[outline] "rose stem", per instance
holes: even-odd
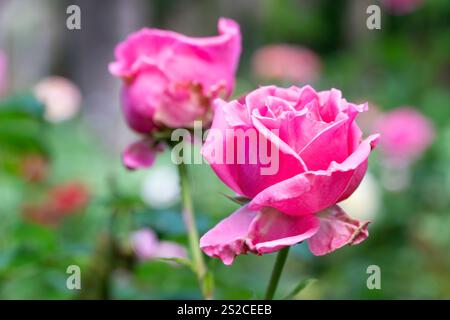
[[[265,300],[272,300],[273,298],[278,285],[279,280],[289,252],[289,245],[278,252],[276,260],[274,267],[272,271],[271,277],[267,288],[265,296]]]
[[[183,208],[182,211],[184,221],[187,229],[190,248],[193,258],[194,267],[203,295],[205,299],[212,299],[212,291],[207,282],[206,276],[207,274],[207,268],[203,258],[203,254],[200,250],[199,243],[199,237],[196,225],[192,199],[189,184],[189,180],[186,166],[183,162],[177,165],[179,173]]]

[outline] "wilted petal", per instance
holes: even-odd
[[[247,206],[244,206],[222,221],[204,235],[200,240],[200,248],[209,256],[219,258],[227,265],[231,265],[236,255],[244,254],[251,250],[249,247],[248,235],[249,227],[258,213],[257,211],[252,211],[248,210]]]
[[[350,217],[338,206],[334,206],[317,215],[320,220],[320,227],[317,233],[308,240],[309,247],[312,253],[317,256],[325,255],[334,251],[346,245],[355,245],[360,243],[368,237],[368,227],[369,221],[359,221]]]
[[[291,246],[301,242],[313,236],[319,230],[319,220],[313,215],[309,215],[297,217],[286,215],[273,208],[264,208],[251,225],[250,236],[251,240],[254,245],[255,251],[259,254],[269,253],[277,251],[287,246]]]
[[[223,220],[215,227],[203,236],[200,241],[200,246],[205,253],[210,256],[220,258],[224,264],[231,265],[236,255],[250,253],[263,254],[277,251],[284,247],[293,245],[311,237],[316,233],[319,227],[319,220],[313,215],[297,217],[292,216],[288,216],[272,208],[265,208],[260,211],[250,211],[246,205],[227,218]]]

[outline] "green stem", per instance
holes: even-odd
[[[272,300],[276,291],[281,274],[289,252],[289,245],[278,252],[276,260],[274,267],[272,271],[271,277],[267,288],[265,296],[265,300]]]
[[[193,256],[193,264],[203,295],[205,299],[212,299],[212,289],[207,278],[207,268],[201,251],[199,245],[199,237],[195,221],[195,217],[188,176],[186,164],[182,163],[177,165],[180,179],[182,200],[183,207],[182,212],[184,221],[187,229],[189,241],[190,250]]]

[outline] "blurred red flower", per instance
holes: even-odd
[[[55,225],[59,224],[63,217],[76,213],[86,207],[89,201],[90,195],[87,186],[80,182],[77,181],[73,182],[68,182],[49,189],[43,201],[35,203],[27,203],[22,206],[22,213],[25,218],[36,223],[46,225]]]

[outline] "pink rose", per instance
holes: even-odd
[[[222,133],[223,139],[217,139],[218,134],[209,134],[201,152],[221,180],[238,194],[251,199],[249,203],[224,220],[202,237],[200,244],[203,251],[210,256],[221,258],[225,264],[231,264],[236,255],[249,252],[260,254],[273,252],[308,239],[310,250],[316,255],[323,255],[348,244],[358,244],[367,237],[367,222],[360,222],[347,216],[336,204],[350,196],[358,186],[366,172],[369,154],[378,140],[378,135],[373,135],[362,141],[361,131],[354,120],[357,114],[367,109],[367,104],[357,105],[346,101],[339,90],[317,92],[309,86],[284,88],[270,86],[257,89],[238,101],[228,103],[218,100],[211,130]],[[237,143],[229,143],[236,137],[228,133],[233,131],[257,131],[261,137],[258,147],[268,143],[277,154],[278,170],[272,175],[263,174],[261,169],[270,165],[263,162],[238,164],[218,161],[215,152],[221,148],[234,147],[233,154],[249,154],[249,143],[243,148],[236,147]]]
[[[147,133],[158,128],[165,127],[177,128],[191,126],[195,120],[208,120],[211,115],[210,101],[220,95],[228,97],[233,90],[235,73],[237,68],[241,47],[241,38],[238,24],[232,20],[221,18],[218,23],[219,35],[214,37],[200,38],[193,38],[170,31],[155,29],[143,29],[131,35],[123,42],[118,45],[115,52],[117,61],[110,64],[110,72],[124,80],[122,95],[124,112],[130,126],[135,130],[142,133]]]
[[[205,126],[209,126],[212,116],[211,101],[218,97],[229,97],[234,87],[235,76],[241,49],[241,38],[239,26],[235,21],[229,19],[221,18],[218,23],[219,35],[214,37],[198,38],[193,38],[170,31],[155,29],[143,29],[131,35],[123,42],[118,45],[115,52],[116,61],[110,64],[109,69],[112,74],[123,79],[122,100],[124,114],[130,127],[139,133],[146,134],[165,128],[191,127],[196,120],[201,120]],[[151,148],[152,142],[142,144],[139,153],[125,151],[124,158],[125,165],[130,168],[148,167],[153,161],[148,160],[155,157],[155,150]],[[135,154],[144,155],[143,160],[134,157]],[[146,153],[141,152],[145,145],[147,149]]]
[[[257,50],[252,59],[252,70],[255,76],[260,79],[273,80],[282,80],[290,82],[305,83],[313,82],[317,80],[320,74],[322,65],[320,58],[315,52],[307,48],[299,46],[284,44],[274,44],[265,46]]]
[[[403,107],[395,109],[380,116],[375,126],[382,136],[380,143],[380,148],[387,161],[395,165],[408,165],[417,159],[428,147],[432,143],[435,134],[433,126],[428,119],[416,110],[410,107]]]

